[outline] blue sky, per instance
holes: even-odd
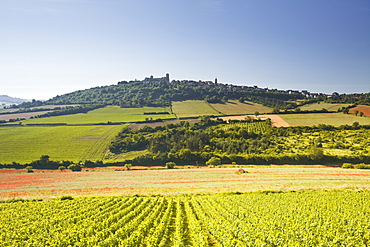
[[[241,85],[255,85],[268,88],[307,90],[313,92],[338,93],[370,92],[370,1],[364,0],[200,0],[0,0],[0,94],[30,99],[45,99],[68,92],[97,86],[110,85],[122,80],[142,79],[147,76],[163,77],[167,71],[172,79],[214,80],[216,76],[220,82]]]

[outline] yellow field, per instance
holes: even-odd
[[[189,100],[185,101],[178,101],[172,102],[172,112],[179,118],[194,117],[208,115],[221,115],[221,113],[216,110],[208,103],[202,100]]]
[[[245,103],[241,103],[237,100],[231,100],[223,104],[220,103],[216,103],[210,105],[218,111],[221,112],[226,115],[247,114],[253,114],[257,111],[260,113],[271,113],[272,109],[268,107],[258,104],[251,102],[245,101]]]

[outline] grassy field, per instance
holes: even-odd
[[[348,114],[338,113],[317,113],[312,114],[279,114],[280,117],[287,122],[290,126],[311,126],[321,124],[326,124],[336,126],[344,125],[346,124],[351,125],[355,122],[359,122],[362,125],[366,125],[370,124],[370,118],[366,117],[361,117]]]
[[[117,126],[69,126],[47,127],[0,127],[0,163],[10,163],[12,162],[25,163],[37,160],[43,155],[49,155],[52,160],[70,160],[75,162],[87,160],[102,160],[104,156],[105,151],[112,140],[118,133],[123,128],[121,124]]]
[[[318,103],[308,104],[300,107],[302,111],[303,110],[322,110],[323,108],[328,110],[329,111],[336,111],[340,108],[348,106],[352,104],[343,104],[337,103],[339,104],[326,103],[320,102]]]
[[[214,193],[238,191],[244,192],[266,190],[280,190],[323,189],[350,188],[370,189],[370,171],[358,169],[324,168],[309,166],[274,166],[268,167],[256,166],[254,167],[243,167],[249,173],[237,174],[238,168],[214,168],[145,170],[115,171],[118,167],[91,169],[85,169],[81,172],[60,171],[40,172],[29,174],[24,171],[17,170],[8,173],[6,169],[0,171],[0,198],[42,198],[65,195],[82,196],[100,195],[165,194],[200,193]]]
[[[30,119],[22,121],[23,124],[35,124],[56,123],[79,124],[99,123],[116,122],[133,122],[144,121],[148,118],[157,119],[166,119],[176,117],[172,114],[162,114],[144,115],[144,113],[149,112],[170,112],[169,107],[153,107],[131,108],[121,108],[117,106],[112,106],[98,109],[85,113],[76,114],[60,116],[44,118],[34,119]]]
[[[176,101],[172,102],[172,110],[175,115],[179,118],[194,117],[206,115],[221,115],[221,113],[214,109],[211,105],[206,102],[202,100],[189,100],[185,101]]]
[[[237,100],[231,100],[226,103],[222,104],[218,103],[214,104],[209,104],[218,111],[221,112],[226,115],[247,114],[253,114],[257,111],[260,113],[268,113],[272,112],[272,108],[251,102],[246,101],[243,103],[241,103]]]

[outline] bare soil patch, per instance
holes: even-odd
[[[134,123],[129,125],[128,127],[135,130],[135,129],[139,129],[144,127],[147,126],[154,128],[155,127],[159,126],[163,126],[171,123],[176,124],[180,123],[182,121],[186,121],[190,123],[194,123],[199,122],[201,121],[198,119],[182,119],[180,120],[177,119],[173,120],[167,120],[159,122],[147,123]]]
[[[265,119],[270,118],[272,123],[272,126],[277,127],[289,127],[290,125],[278,115],[261,115],[257,117],[258,118],[262,120],[267,120]],[[233,120],[243,120],[248,116],[252,117],[252,118],[256,119],[256,117],[257,116],[251,115],[241,115],[239,116],[218,117],[226,121],[230,119]]]
[[[358,106],[357,106],[349,110],[349,113],[355,114],[354,113],[357,109],[359,112],[363,112],[364,114],[364,116],[370,116],[370,106],[364,105],[360,105]]]

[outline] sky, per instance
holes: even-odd
[[[223,83],[283,89],[305,90],[327,93],[353,93],[370,92],[370,1],[365,0],[170,0],[0,0],[0,94],[27,99],[48,99],[57,95],[98,86],[111,85],[123,80],[143,79],[149,76],[162,77],[169,73],[170,79],[213,80],[217,77],[219,82]]]

